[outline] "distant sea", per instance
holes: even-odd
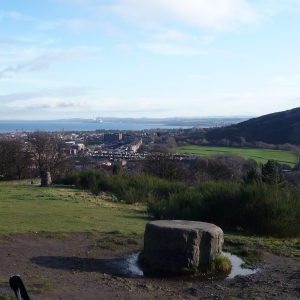
[[[192,126],[171,126],[160,124],[133,123],[110,123],[106,122],[100,123],[71,122],[67,122],[39,121],[0,121],[0,133],[17,132],[33,132],[37,130],[42,131],[58,132],[65,131],[84,131],[107,130],[120,130],[118,131],[127,130],[137,130],[154,129],[158,128],[165,129],[190,128]]]

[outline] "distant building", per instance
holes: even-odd
[[[142,144],[142,140],[141,138],[136,140],[129,146],[131,147],[129,147],[131,151],[135,152],[139,149]]]
[[[104,141],[113,142],[117,142],[121,140],[122,140],[122,133],[105,133],[104,136]]]
[[[74,149],[78,151],[83,150],[85,147],[85,145],[81,143],[79,144],[73,144],[71,147],[71,149]]]

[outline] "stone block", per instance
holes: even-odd
[[[200,222],[177,220],[161,220],[147,223],[144,238],[144,249],[141,255],[141,260],[147,265],[150,270],[159,270],[176,273],[197,273],[199,269],[207,267],[214,258],[221,254],[224,241],[224,235],[222,229],[213,224]]]

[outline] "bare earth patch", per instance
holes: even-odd
[[[132,236],[123,237],[115,233],[108,234],[72,233],[64,234],[33,233],[29,234],[17,234],[1,236],[0,241],[1,270],[0,275],[0,293],[6,293],[13,294],[9,287],[8,281],[10,276],[15,273],[20,274],[31,299],[122,299],[195,299],[300,299],[300,262],[268,253],[264,254],[265,263],[261,271],[256,274],[247,276],[238,276],[233,279],[219,280],[210,279],[205,281],[201,281],[191,277],[186,279],[180,278],[149,278],[141,276],[133,277],[124,259],[128,255],[137,252],[142,249],[143,242],[141,238]]]

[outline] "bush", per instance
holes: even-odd
[[[232,266],[231,260],[223,253],[222,254],[218,256],[212,261],[211,260],[210,266],[210,270],[214,272],[228,272],[231,270]]]
[[[73,185],[78,186],[79,180],[79,173],[74,173],[70,175],[61,179],[61,183],[65,185]]]
[[[147,210],[156,220],[163,219],[165,216],[166,204],[166,200],[164,199],[157,199],[154,195],[147,203]]]
[[[132,204],[130,203],[144,202],[148,201],[148,198],[153,196],[161,198],[168,198],[171,194],[175,194],[186,188],[186,184],[175,182],[171,182],[165,179],[158,178],[147,174],[143,174],[134,176],[130,176],[125,173],[116,174],[111,177],[104,172],[92,170],[85,170],[62,179],[64,184],[72,184],[83,189],[88,189],[95,195],[99,194],[101,191],[114,193],[120,200],[123,200],[127,203]]]
[[[299,236],[300,232],[300,201],[299,193],[295,191],[277,186],[271,186],[267,184],[253,184],[245,185],[232,182],[212,182],[199,185],[170,195],[168,199],[155,205],[154,203],[148,201],[148,211],[155,217],[167,219],[182,219],[207,222],[216,224],[224,230],[235,230],[238,228],[243,230],[247,233],[279,237],[288,237]]]
[[[103,172],[91,170],[86,170],[68,177],[65,182],[71,183],[81,188],[90,189],[93,194],[98,195],[101,191],[114,193],[120,199],[129,204],[146,201],[148,212],[157,219],[181,219],[213,223],[219,226],[224,230],[230,230],[241,229],[250,234],[265,235],[279,237],[294,237],[300,235],[300,196],[298,191],[286,187],[282,188],[277,184],[272,185],[254,180],[244,184],[233,181],[226,182],[222,181],[213,181],[189,187],[182,183],[170,181],[145,174],[141,175],[131,176],[122,173],[110,176]]]
[[[165,203],[165,208],[163,214],[164,219],[171,219],[194,220],[199,220],[199,213],[201,210],[202,201],[201,200],[201,196],[196,188],[191,187],[191,188],[183,190],[180,192],[171,194],[167,202],[167,206]]]

